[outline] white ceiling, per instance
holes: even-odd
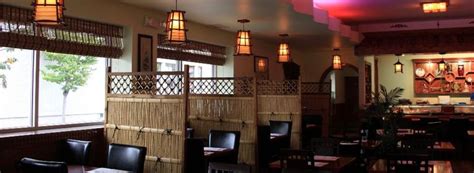
[[[335,47],[351,47],[354,45],[346,38],[341,37],[338,33],[328,30],[326,25],[321,24],[314,22],[311,16],[295,12],[290,4],[285,0],[189,0],[191,1],[178,0],[178,8],[185,11],[187,20],[223,29],[229,31],[234,32],[241,28],[241,24],[237,23],[238,19],[244,18],[251,19],[250,23],[245,26],[250,29],[255,37],[278,42],[280,33],[288,33],[290,36],[289,41],[295,47],[302,49],[331,49]],[[163,12],[167,12],[174,8],[174,0],[114,0],[141,7],[148,8]]]

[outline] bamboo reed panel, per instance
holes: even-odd
[[[171,99],[161,98],[114,98],[107,98],[106,136],[109,143],[117,143],[140,146],[146,146],[148,159],[145,165],[145,172],[149,173],[156,172],[181,173],[184,157],[184,144],[185,138],[184,134],[185,128],[184,123],[186,119],[184,111],[184,104],[183,99],[169,98]],[[168,134],[166,129],[172,129],[171,134]],[[158,162],[156,161],[158,157],[162,159]]]
[[[248,124],[252,124],[255,122],[253,121],[245,121],[238,119],[234,119],[218,118],[214,118],[199,116],[200,115],[196,116],[190,116],[189,115],[188,120],[194,120],[211,121],[219,122],[232,123]]]
[[[255,165],[256,161],[256,129],[257,125],[255,122],[255,114],[254,110],[255,104],[253,97],[237,97],[233,96],[221,97],[208,97],[204,96],[202,97],[194,96],[190,98],[190,111],[192,116],[188,117],[191,127],[195,129],[195,136],[207,138],[210,130],[240,131],[241,135],[239,154],[239,162],[251,165]]]
[[[269,120],[280,121],[292,121],[291,142],[291,148],[296,149],[301,149],[301,122],[302,118],[301,113],[301,101],[299,96],[295,96],[291,95],[288,96],[284,95],[258,95],[257,98],[258,102],[257,105],[258,113],[257,111],[259,125],[269,125]]]
[[[125,130],[136,131],[142,133],[154,133],[170,135],[175,135],[182,136],[183,134],[183,132],[178,130],[169,129],[170,130],[169,132],[167,131],[168,129],[160,129],[151,128],[134,126],[119,125],[113,124],[107,124],[106,123],[105,128],[112,129]]]

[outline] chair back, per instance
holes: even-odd
[[[227,163],[237,163],[238,159],[239,150],[240,142],[240,132],[238,131],[226,131],[214,130],[210,130],[209,135],[209,147],[215,147],[232,149],[231,153],[228,157],[222,158],[217,159],[219,160],[213,160],[211,161],[215,161]]]
[[[185,164],[184,169],[185,169],[184,173],[202,173],[206,172],[206,164],[204,156],[204,144],[202,140],[200,139],[186,139],[185,142]]]
[[[74,165],[86,165],[89,163],[89,159],[91,146],[91,141],[86,141],[71,139],[67,139],[65,143],[65,159],[66,163]]]
[[[107,167],[112,169],[116,169],[134,172],[137,173],[143,173],[146,154],[146,150],[148,150],[144,147],[127,145],[119,144],[110,144],[109,147],[107,161]]]
[[[387,157],[387,172],[390,173],[429,173],[430,169],[429,162],[429,157],[428,155],[420,154],[402,154],[399,153],[395,154],[388,154]]]
[[[282,149],[280,152],[280,162],[281,168],[285,168],[308,169],[313,169],[314,165],[314,153],[310,151],[306,150],[300,150]]]
[[[272,133],[276,133],[290,136],[291,135],[292,123],[291,121],[269,121],[270,125],[270,132]]]
[[[22,158],[20,161],[19,165],[22,172],[23,173],[67,173],[68,171],[67,164],[64,162],[48,161],[32,159],[33,158]]]
[[[238,164],[234,164],[220,163],[211,162],[209,165],[208,173],[251,173],[251,167],[248,165]]]
[[[236,131],[226,131],[214,130],[210,130],[209,135],[209,147],[213,147],[226,148],[235,150],[236,149],[238,150],[239,145],[240,141],[240,132]]]
[[[337,155],[338,151],[339,140],[332,138],[315,138],[311,139],[311,151],[317,155],[321,155],[332,156]]]

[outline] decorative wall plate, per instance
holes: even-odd
[[[435,76],[430,73],[428,73],[424,78],[429,84],[433,83],[434,79],[435,81]]]
[[[450,83],[454,82],[455,80],[455,75],[452,73],[447,73],[445,76],[445,80]]]
[[[415,72],[416,76],[419,77],[424,77],[425,73],[426,73],[424,69],[422,68],[417,68]]]

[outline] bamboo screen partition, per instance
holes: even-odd
[[[190,106],[189,122],[191,127],[195,129],[195,136],[200,137],[207,138],[210,130],[240,131],[241,135],[239,153],[239,162],[254,166],[256,165],[256,150],[257,118],[255,115],[255,83],[253,78],[192,78],[190,81],[190,95],[189,100]]]
[[[257,105],[258,124],[263,125],[269,125],[269,120],[292,121],[291,148],[296,149],[301,149],[301,122],[302,118],[301,113],[301,89],[299,80],[272,81],[266,80],[262,80],[257,82]]]
[[[149,173],[154,172],[179,173],[183,172],[186,113],[186,106],[187,90],[184,84],[188,74],[181,72],[165,72],[153,73],[108,73],[107,117],[105,123],[106,135],[108,143],[117,143],[143,146],[147,148],[147,153],[145,167],[145,172]]]
[[[318,115],[322,115],[322,137],[328,137],[329,133],[329,118],[331,111],[331,83],[307,82],[301,82],[301,90],[302,108],[303,116]]]

